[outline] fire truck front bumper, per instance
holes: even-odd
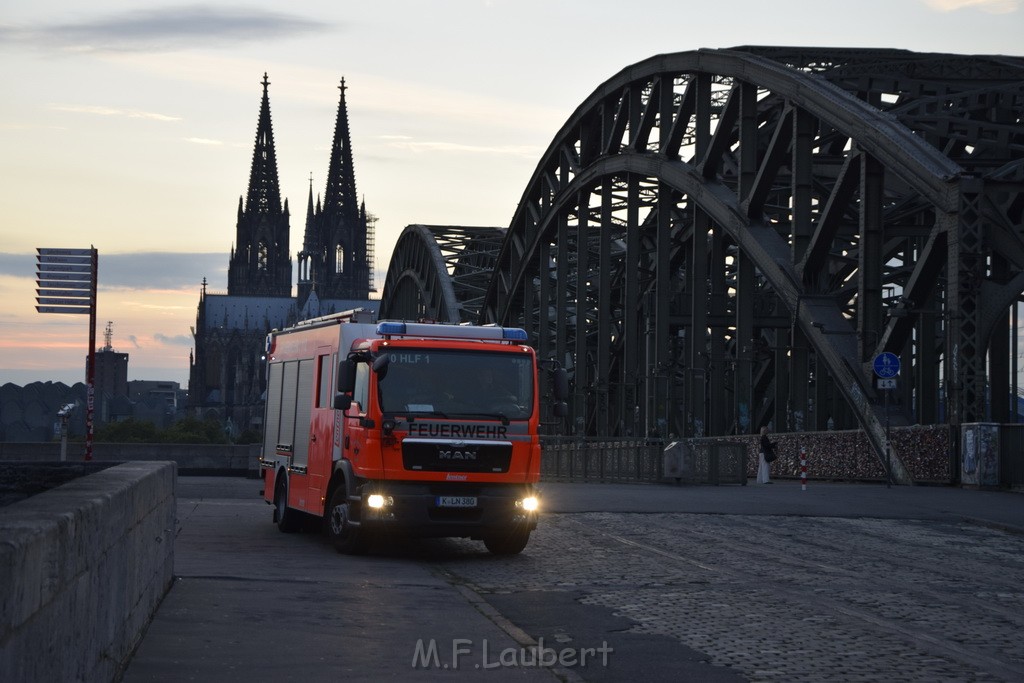
[[[419,536],[480,538],[497,529],[519,528],[532,530],[536,527],[539,510],[538,494],[534,486],[527,484],[461,484],[455,487],[445,483],[379,482],[370,481],[361,486],[361,526],[369,530],[384,532],[411,533]]]

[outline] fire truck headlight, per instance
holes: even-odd
[[[539,506],[539,501],[535,496],[530,496],[517,501],[517,505],[523,510],[529,512],[534,512],[538,510]]]
[[[377,494],[371,494],[367,499],[367,504],[370,508],[375,509],[379,509],[383,508],[385,504],[385,499],[383,495]]]

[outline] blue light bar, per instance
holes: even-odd
[[[411,323],[392,321],[379,322],[377,328],[377,334],[381,336],[406,336],[428,338],[441,338],[517,342],[528,342],[528,337],[524,329],[519,328],[501,327],[489,325],[483,326],[438,324],[428,323]]]
[[[389,335],[406,335],[406,323],[402,322],[380,322],[377,327],[377,334],[382,336]]]

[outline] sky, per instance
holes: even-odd
[[[267,73],[281,191],[290,204],[292,262],[301,246],[308,192],[323,195],[342,77],[345,81],[357,191],[377,220],[376,283],[380,289],[394,243],[406,224],[506,227],[540,157],[574,109],[605,81],[623,69],[656,54],[754,44],[835,47],[879,47],[965,54],[1024,55],[1024,0],[862,0],[857,4],[795,0],[720,0],[712,4],[673,0],[375,0],[371,2],[183,2],[0,0],[0,151],[0,382],[83,381],[89,316],[40,314],[35,311],[35,248],[96,248],[99,254],[98,347],[110,321],[113,350],[130,354],[129,379],[186,381],[201,281],[206,278],[211,293],[225,293],[238,201],[246,193],[264,77]]]

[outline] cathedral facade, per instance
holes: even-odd
[[[189,412],[197,417],[221,419],[233,437],[247,430],[261,430],[266,374],[264,353],[267,333],[302,320],[355,308],[378,309],[378,301],[369,299],[373,287],[373,219],[357,201],[344,83],[343,79],[325,193],[314,202],[312,183],[309,192],[303,244],[298,254],[299,269],[297,295],[292,294],[292,261],[289,241],[290,216],[287,198],[282,203],[268,93],[269,83],[266,73],[262,82],[263,90],[247,194],[239,198],[235,237],[230,253],[226,295],[209,293],[204,278],[193,333],[195,349],[190,361]]]

